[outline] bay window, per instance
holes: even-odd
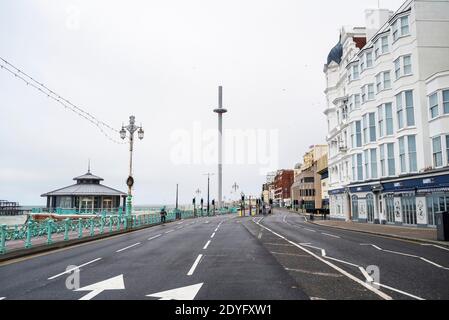
[[[429,96],[429,101],[430,113],[431,119],[438,117],[439,113],[438,97],[438,93],[435,93]]]

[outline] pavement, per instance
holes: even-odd
[[[318,225],[349,230],[393,237],[412,240],[435,243],[440,245],[449,246],[449,242],[437,241],[437,233],[436,229],[420,228],[406,227],[386,225],[353,222],[330,220],[313,220],[315,221],[308,221]]]
[[[83,299],[123,299],[224,300],[371,300],[394,299],[449,299],[449,250],[444,247],[401,240],[311,224],[296,214],[275,210],[273,215],[241,218],[231,215],[193,219],[154,227],[40,254],[0,263],[0,300],[29,299],[66,299],[70,300]]]

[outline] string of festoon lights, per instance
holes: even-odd
[[[35,89],[39,92],[63,106],[64,108],[69,110],[73,112],[82,118],[90,122],[97,127],[106,138],[111,141],[117,144],[125,144],[127,141],[120,141],[110,136],[105,130],[105,128],[115,133],[119,134],[119,130],[116,129],[104,122],[100,120],[94,116],[55,92],[42,83],[36,80],[32,77],[6,60],[2,57],[0,57],[0,69],[5,71],[12,75],[16,78],[23,81],[26,85]]]

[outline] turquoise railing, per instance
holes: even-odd
[[[118,214],[111,214],[104,212],[92,218],[84,217],[81,213],[79,218],[70,218],[53,220],[49,218],[43,221],[32,220],[32,215],[25,224],[12,226],[0,225],[0,254],[7,253],[8,245],[11,241],[18,241],[20,245],[13,246],[16,249],[21,247],[30,248],[36,244],[51,244],[55,241],[67,241],[71,239],[90,237],[95,235],[116,232],[122,230],[154,225],[161,224],[161,218],[159,213],[132,215],[129,220],[123,215],[121,209]],[[176,221],[178,212],[179,218],[184,219],[199,217],[199,210],[196,211],[196,216],[193,210],[175,210],[167,211],[166,222]],[[216,210],[214,214],[219,215],[233,213],[237,213],[237,208]],[[61,211],[61,217],[63,215],[66,211]]]

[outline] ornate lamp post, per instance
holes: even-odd
[[[143,128],[135,125],[135,116],[130,116],[129,125],[127,126],[122,126],[122,129],[120,131],[120,136],[122,140],[126,139],[126,132],[129,132],[130,157],[129,164],[129,175],[127,180],[128,190],[128,194],[126,206],[126,215],[128,223],[131,216],[132,210],[132,188],[134,184],[134,180],[132,170],[133,150],[134,138],[134,134],[137,130],[139,140],[140,139],[141,141],[144,137],[144,132]],[[129,222],[126,226],[130,226]]]

